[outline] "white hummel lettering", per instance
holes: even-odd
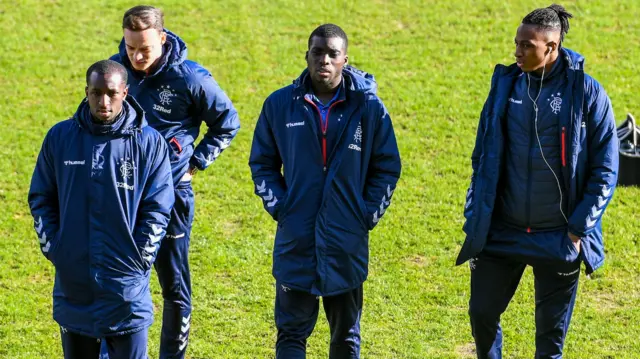
[[[557,273],[558,275],[563,276],[570,276],[575,274],[579,272],[580,268],[577,269],[571,272],[566,273],[558,272]]]
[[[512,98],[509,98],[509,102],[511,102],[515,104],[522,104],[522,100],[516,100]]]
[[[299,122],[291,122],[286,124],[287,129],[288,128],[300,126],[302,126],[306,123],[303,121]]]
[[[166,236],[165,237],[169,239],[179,239],[185,237],[185,233],[181,233],[181,234],[174,235],[166,234]]]
[[[66,166],[77,165],[83,165],[85,164],[85,160],[79,161],[73,161],[68,160],[64,161],[64,163]]]

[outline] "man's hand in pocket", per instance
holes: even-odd
[[[572,242],[578,253],[580,252],[581,240],[581,238],[569,232],[568,235]]]

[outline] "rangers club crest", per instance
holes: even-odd
[[[175,91],[171,89],[170,85],[164,85],[159,88],[160,94],[159,92],[160,103],[165,106],[167,106],[171,104],[172,99],[175,95]]]
[[[555,97],[553,93],[547,100],[550,104],[551,109],[554,114],[558,114],[561,110],[562,101],[561,94],[562,93],[557,93]]]
[[[137,168],[134,161],[127,158],[120,158],[118,169],[123,182],[116,182],[117,187],[132,191],[134,189],[133,185],[130,185],[127,183],[128,179],[132,178]]]
[[[362,128],[360,123],[359,123],[357,128],[354,134],[354,140],[356,143],[360,143],[362,140]]]

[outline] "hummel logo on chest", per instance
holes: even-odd
[[[83,165],[85,164],[85,160],[79,161],[73,161],[67,160],[65,161],[64,162],[65,166],[78,165]]]
[[[288,128],[300,126],[302,126],[306,123],[303,121],[299,122],[294,122],[286,123],[286,127]]]
[[[511,98],[509,98],[509,102],[511,102],[515,104],[522,104],[522,100],[518,100]]]

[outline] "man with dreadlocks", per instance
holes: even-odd
[[[473,173],[464,212],[466,222],[463,228],[467,237],[457,260],[458,265],[469,260],[471,271],[471,294],[469,312],[478,358],[501,358],[502,338],[500,320],[518,285],[526,265],[532,265],[535,279],[536,358],[561,358],[564,342],[575,301],[581,262],[585,263],[586,273],[590,274],[603,264],[604,254],[601,221],[604,211],[612,197],[617,179],[618,155],[614,116],[609,98],[600,84],[583,72],[584,57],[564,47],[563,43],[572,15],[559,5],[552,5],[532,12],[523,19],[515,38],[515,64],[496,66],[489,96],[483,108],[472,158]]]
[[[257,195],[261,197],[265,210],[278,222],[273,255],[273,274],[276,280],[275,319],[277,330],[276,359],[305,359],[307,338],[312,334],[317,318],[321,296],[331,332],[330,359],[360,359],[360,322],[363,300],[363,282],[367,279],[368,253],[368,235],[386,212],[400,175],[401,163],[390,116],[376,93],[376,83],[373,76],[348,66],[347,37],[341,27],[326,23],[314,30],[309,37],[306,55],[307,67],[293,84],[276,91],[266,99],[255,129],[249,164],[251,169]]]

